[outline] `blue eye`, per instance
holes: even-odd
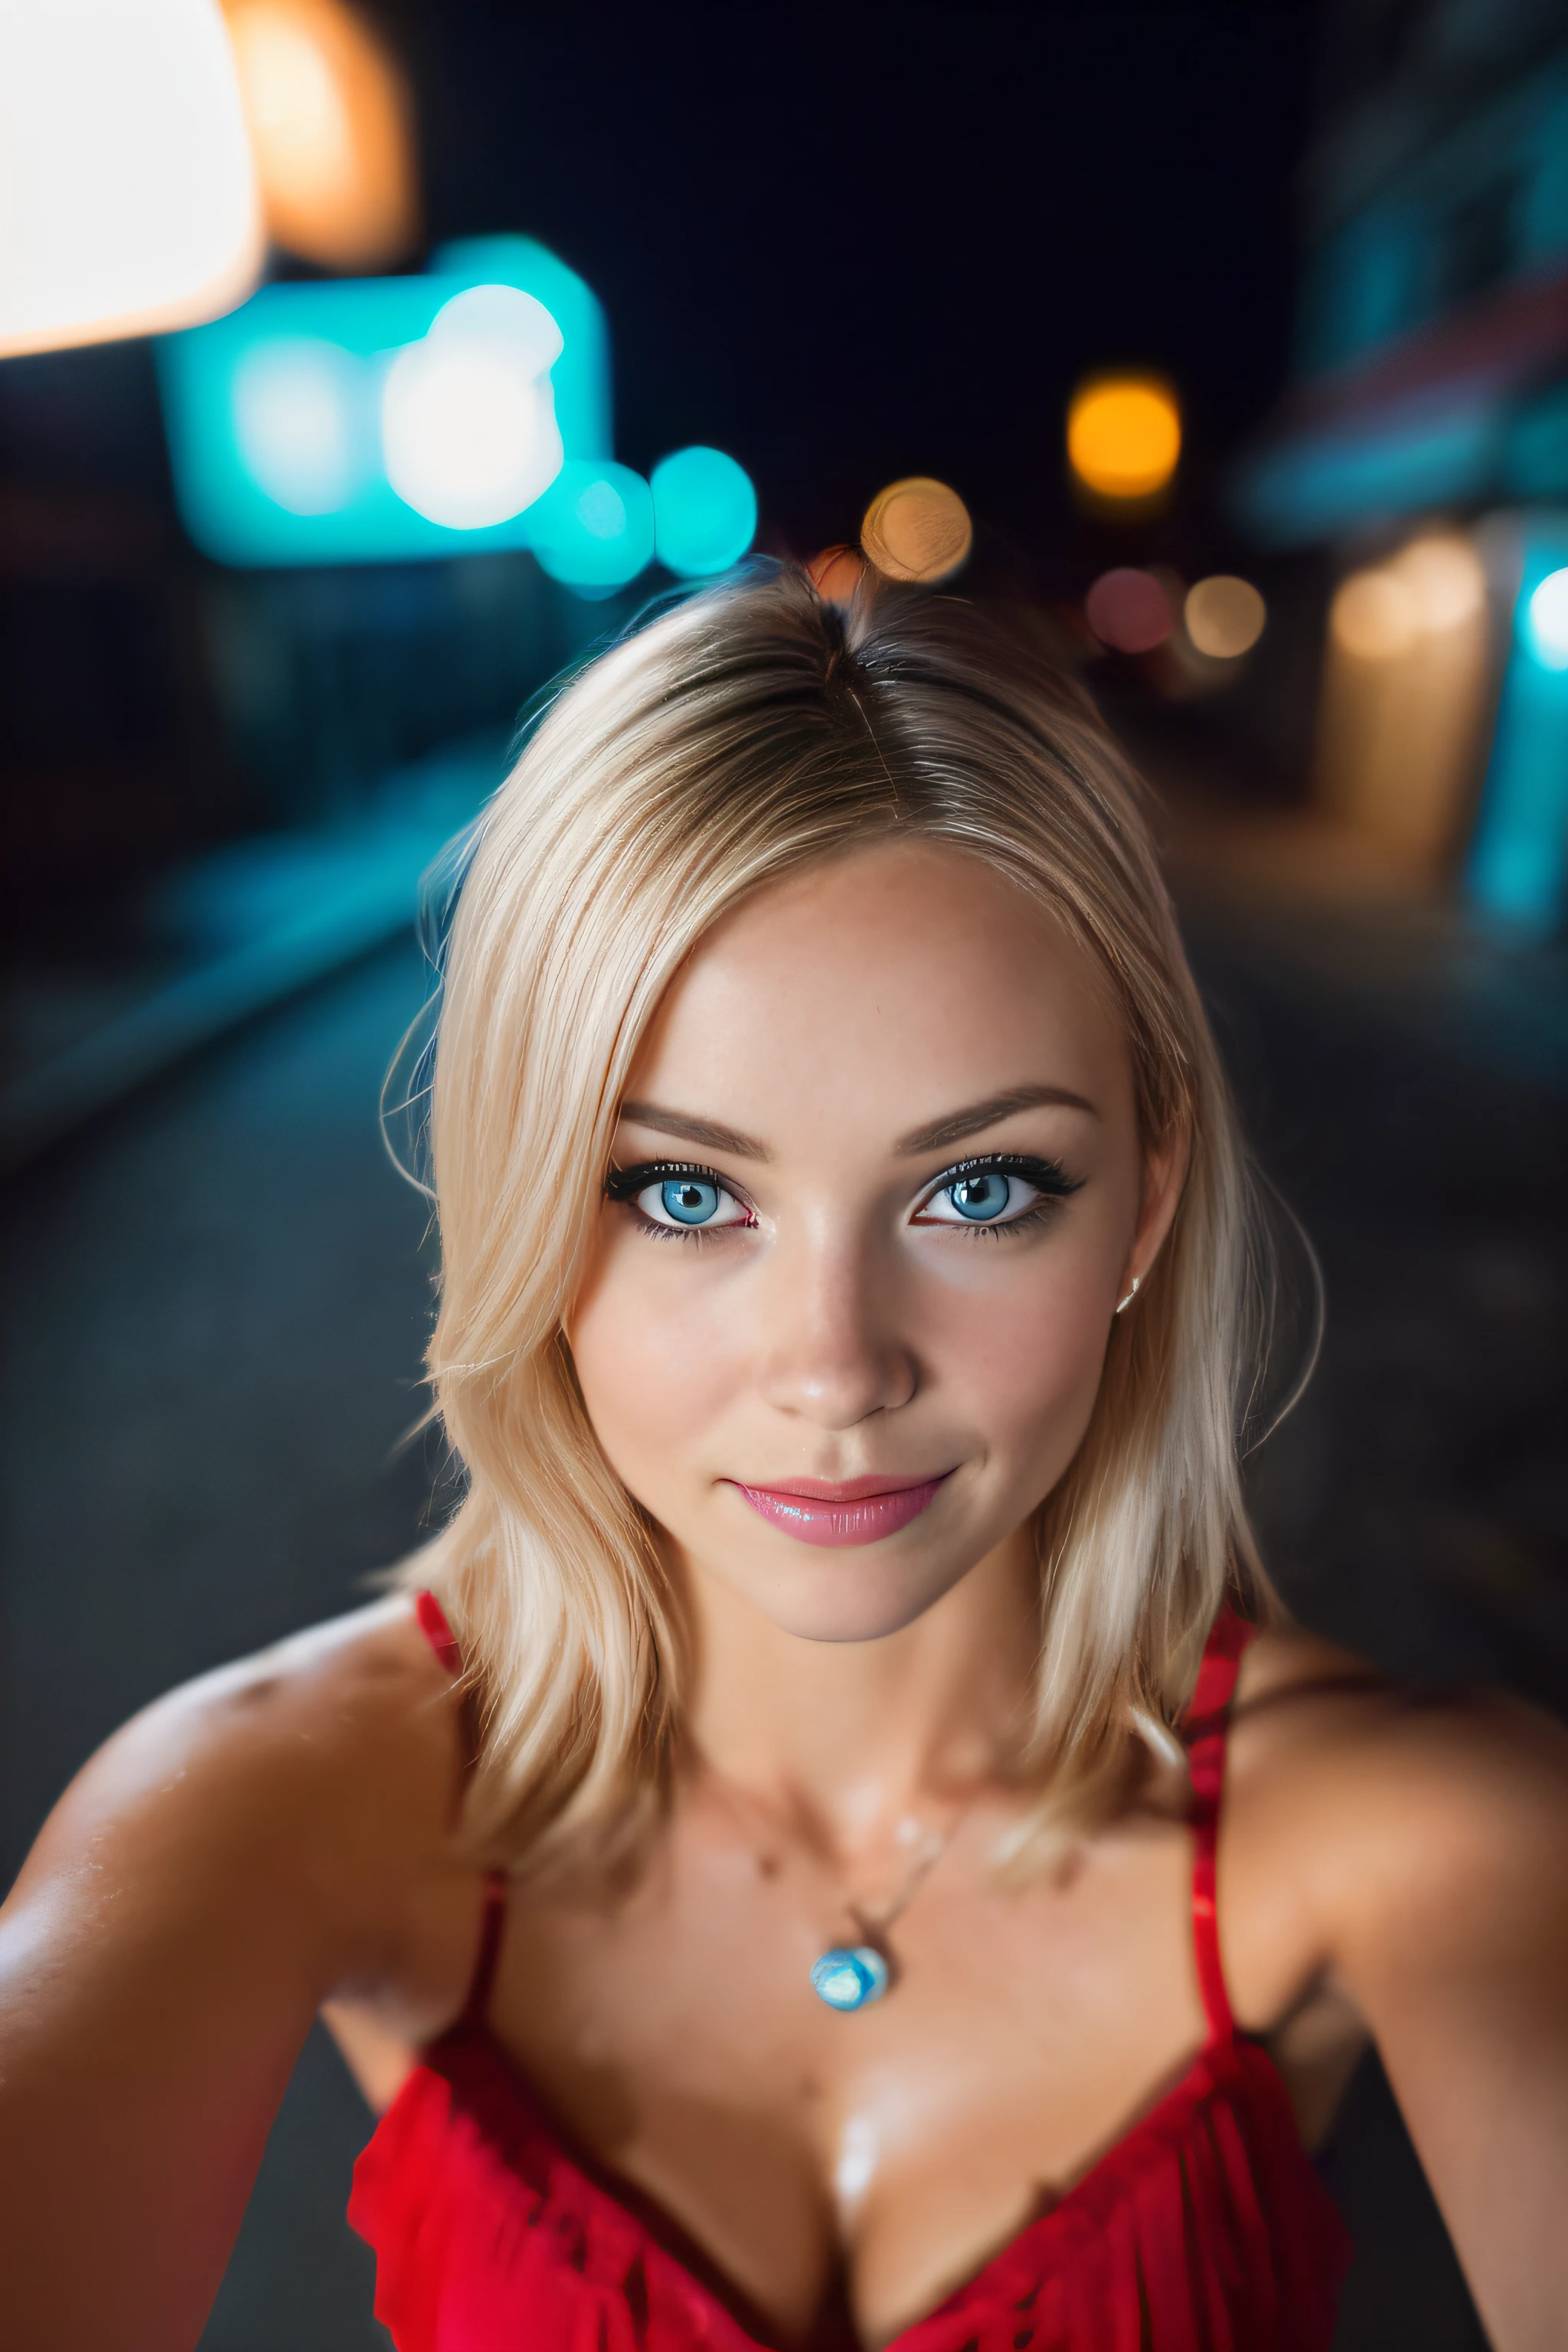
[[[677,1222],[687,1226],[700,1226],[711,1221],[717,1213],[722,1195],[719,1187],[709,1182],[685,1177],[666,1181],[658,1188],[660,1202],[665,1212]]]
[[[941,1224],[978,1228],[1018,1225],[1044,1202],[1059,1201],[1079,1188],[1056,1163],[1030,1159],[1020,1165],[971,1164],[948,1172],[946,1181],[927,1197],[912,1221],[921,1225]]]
[[[1009,1205],[1016,1181],[998,1171],[989,1171],[964,1179],[946,1188],[945,1196],[960,1217],[971,1222],[991,1222],[1002,1215]]]
[[[641,1167],[613,1171],[605,1186],[609,1198],[631,1203],[646,1223],[666,1234],[751,1226],[756,1220],[746,1205],[714,1173],[697,1168],[644,1163]]]

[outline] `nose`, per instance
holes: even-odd
[[[895,1411],[911,1401],[920,1384],[917,1358],[908,1337],[899,1327],[893,1268],[880,1262],[875,1248],[845,1234],[817,1233],[773,1254],[759,1307],[763,1320],[758,1381],[764,1400],[775,1409],[830,1432],[851,1429],[879,1412]]]

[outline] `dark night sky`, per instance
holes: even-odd
[[[1270,404],[1286,371],[1297,272],[1291,185],[1307,110],[1313,12],[1299,0],[1259,5],[1047,7],[586,6],[547,12],[511,0],[449,0],[391,12],[418,85],[431,236],[506,227],[530,229],[583,271],[606,304],[615,342],[618,456],[642,469],[681,443],[710,440],[739,456],[759,482],[765,537],[802,552],[855,532],[868,496],[896,474],[929,470],[954,482],[994,541],[1026,549],[1041,586],[1068,530],[1059,452],[1063,404],[1080,373],[1100,362],[1150,361],[1173,375],[1189,407],[1189,494],[1173,529],[1191,533],[1206,471]]]
[[[763,544],[802,554],[856,533],[868,497],[897,475],[930,471],[952,481],[974,510],[990,583],[1075,594],[1115,547],[1200,565],[1227,553],[1210,491],[1215,468],[1272,403],[1287,373],[1298,273],[1293,184],[1309,110],[1315,10],[1310,0],[1026,8],[579,5],[547,12],[522,0],[363,0],[409,64],[416,95],[428,241],[494,229],[530,230],[581,270],[606,305],[614,347],[617,456],[644,471],[672,447],[708,440],[737,455],[758,482]],[[0,469],[13,478],[97,482],[168,499],[167,476],[145,345],[116,345],[7,363],[0,380]],[[1071,386],[1088,368],[1126,362],[1155,363],[1181,387],[1189,428],[1180,498],[1160,533],[1110,538],[1076,519],[1062,478],[1061,422]]]

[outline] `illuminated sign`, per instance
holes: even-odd
[[[568,461],[593,464],[611,455],[607,343],[601,306],[583,280],[543,247],[521,236],[468,240],[437,251],[426,276],[268,285],[228,316],[160,341],[157,362],[176,492],[185,526],[203,551],[226,563],[247,566],[391,561],[531,544],[529,511]]]
[[[730,568],[750,547],[758,520],[755,492],[744,469],[723,451],[693,446],[660,460],[649,481],[613,459],[607,340],[601,307],[583,280],[542,246],[521,236],[489,236],[441,247],[426,276],[269,285],[227,317],[162,341],[157,355],[177,499],[192,539],[215,559],[241,567],[395,561],[528,547],[549,574],[588,597],[613,593],[658,559],[680,578],[705,578]]]

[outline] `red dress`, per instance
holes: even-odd
[[[1082,2179],[935,2309],[896,2337],[887,2352],[1327,2352],[1350,2243],[1336,2210],[1301,2147],[1282,2082],[1264,2049],[1235,2028],[1220,1967],[1215,1905],[1215,1846],[1228,1706],[1248,1629],[1227,1616],[1211,1634],[1188,1722],[1194,1838],[1194,1934],[1209,2037],[1185,2074]],[[491,1880],[475,1978],[460,2021],[425,2052],[357,2162],[348,2218],[378,2255],[376,2310],[400,2352],[752,2352],[770,2342],[764,2324],[657,2205],[574,2146],[485,2021],[504,1919],[504,1882]],[[841,2297],[814,2332],[810,2352],[850,2352],[857,2340]],[[437,1606],[422,1595],[420,1621],[447,1664],[459,1661]]]

